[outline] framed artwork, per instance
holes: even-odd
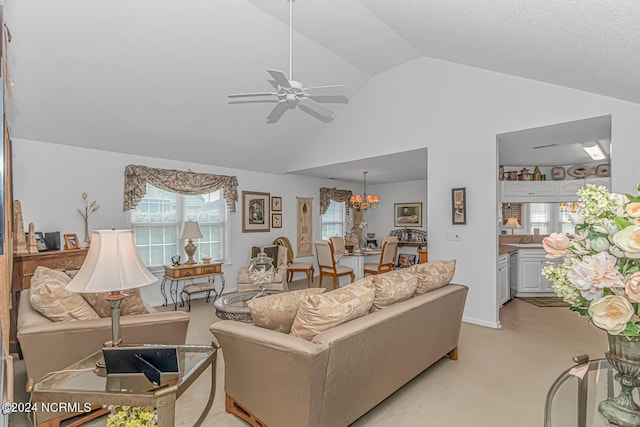
[[[49,250],[45,242],[44,236],[42,232],[35,232],[35,238],[38,252],[46,251]],[[25,231],[25,239],[28,243],[29,241],[29,233]]]
[[[78,242],[78,238],[76,234],[64,234],[65,246],[65,250],[78,249],[79,249]]]
[[[416,255],[414,254],[398,254],[397,267],[409,267],[415,264],[416,259]]]
[[[270,232],[270,225],[269,221],[270,217],[270,193],[243,191],[242,194],[242,232]]]
[[[274,212],[278,212],[282,211],[282,197],[278,196],[272,196],[271,199],[271,210]]]
[[[313,255],[313,240],[312,227],[313,223],[312,218],[312,198],[297,197],[297,256],[300,257]]]
[[[394,227],[422,227],[422,202],[417,202],[413,203],[394,203]]]
[[[466,188],[452,188],[452,224],[466,224]]]
[[[272,213],[271,222],[271,227],[274,228],[282,228],[282,213]]]

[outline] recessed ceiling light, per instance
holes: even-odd
[[[600,146],[597,141],[589,141],[582,144],[582,147],[593,160],[602,160],[606,158],[605,154]]]

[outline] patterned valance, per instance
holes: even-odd
[[[139,165],[127,165],[125,169],[123,210],[127,211],[135,208],[141,199],[145,196],[147,183],[164,190],[187,195],[196,195],[209,193],[222,189],[224,198],[230,212],[235,212],[235,206],[238,199],[237,189],[238,183],[236,176],[229,176],[189,172],[174,170],[153,168]]]
[[[350,214],[349,213],[349,206],[348,202],[352,195],[352,190],[341,190],[334,188],[329,188],[322,187],[320,190],[320,215],[323,215],[327,210],[330,204],[330,201],[333,200],[339,202],[346,202],[345,207],[346,215]]]

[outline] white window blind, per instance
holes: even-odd
[[[321,216],[321,234],[323,240],[327,240],[331,237],[336,236],[344,236],[345,220],[345,202],[337,202],[332,199],[326,213]]]

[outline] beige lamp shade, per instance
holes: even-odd
[[[192,221],[187,221],[182,224],[179,239],[193,239],[204,238],[199,227],[198,222]]]
[[[517,228],[521,228],[521,226],[516,217],[510,217],[509,219],[508,217],[507,223],[503,226],[506,228],[510,228],[512,229]]]
[[[119,291],[141,287],[157,282],[158,278],[149,271],[141,260],[136,247],[133,230],[97,230],[92,232],[92,241],[84,263],[77,274],[66,287],[67,291],[79,293],[90,293]]]

